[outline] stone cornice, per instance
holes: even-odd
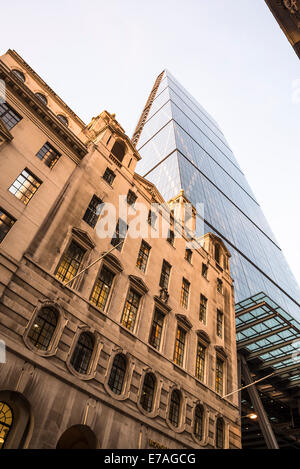
[[[62,123],[59,120],[52,111],[39,100],[31,90],[16,77],[14,75],[6,65],[0,60],[0,79],[4,80],[7,87],[27,107],[60,139],[77,157],[80,160],[87,154],[88,150],[85,144],[78,139],[73,132]]]

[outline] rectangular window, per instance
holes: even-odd
[[[152,323],[149,340],[150,345],[154,347],[155,349],[159,350],[161,342],[162,333],[164,321],[164,314],[162,313],[157,309],[155,309],[155,311]]]
[[[30,200],[33,196],[42,183],[37,177],[26,168],[22,172],[14,182],[8,190],[17,197],[21,201],[26,205],[28,204]]]
[[[37,157],[45,163],[45,165],[49,167],[50,169],[54,167],[54,166],[61,156],[61,154],[48,142],[46,142],[36,155]]]
[[[115,232],[111,241],[112,246],[117,246],[116,249],[120,251],[121,251],[123,246],[126,235],[128,229],[128,225],[121,219],[119,219],[116,226]]]
[[[6,235],[14,224],[16,220],[15,218],[14,218],[10,215],[4,210],[0,207],[0,243],[2,242]]]
[[[221,337],[222,339],[223,333],[223,313],[219,310],[217,310],[217,336]]]
[[[91,200],[87,209],[83,217],[83,220],[93,228],[96,226],[99,217],[101,212],[102,205],[102,201],[95,195],[94,195]]]
[[[145,273],[149,256],[151,247],[144,241],[142,241],[138,256],[137,261],[137,266],[141,271]]]
[[[179,325],[177,329],[174,356],[174,362],[178,365],[182,367],[183,366],[184,358],[184,354],[186,338],[186,331],[182,328]]]
[[[6,126],[8,130],[11,130],[22,118],[11,106],[6,103],[1,103],[0,101],[0,117],[3,122]]]
[[[202,263],[202,276],[207,279],[208,267],[206,264]]]
[[[219,293],[223,293],[223,283],[221,279],[217,279],[217,290]]]
[[[174,245],[174,237],[175,239],[174,231],[170,229],[169,230],[167,240],[171,245]]]
[[[81,246],[74,241],[71,241],[68,249],[64,254],[59,266],[57,270],[56,277],[63,282],[66,282],[73,279],[76,274],[78,273],[85,251]]]
[[[139,307],[141,296],[136,292],[132,289],[130,289],[128,294],[127,297],[122,316],[121,320],[121,324],[132,332],[134,329],[135,324]]]
[[[224,362],[218,357],[217,356],[216,363],[216,391],[217,393],[222,395],[223,394],[224,374]]]
[[[150,209],[148,213],[148,224],[154,228],[156,223],[157,218],[157,214],[153,211]]]
[[[129,190],[127,196],[127,203],[130,205],[134,205],[135,201],[136,203],[137,197],[137,196],[133,191]]]
[[[103,266],[101,270],[100,274],[95,284],[90,300],[93,303],[102,311],[104,310],[110,293],[114,275],[106,266]]]
[[[186,249],[185,252],[185,259],[189,262],[191,263],[192,257],[192,250],[188,249]]]
[[[206,324],[206,320],[207,304],[208,300],[207,299],[204,295],[201,294],[200,299],[200,312],[199,317],[200,321]]]
[[[206,349],[199,341],[197,347],[196,366],[196,376],[199,380],[203,382],[204,381],[205,371],[205,361]]]
[[[167,261],[163,260],[162,271],[161,270],[160,284],[159,282],[160,287],[165,289],[168,290],[170,273],[171,271],[171,266]]]
[[[180,302],[183,307],[187,309],[188,307],[189,294],[190,284],[184,277],[182,280],[181,295]]]
[[[103,179],[110,185],[112,185],[114,180],[116,176],[114,172],[109,168],[106,168],[106,169],[103,175]]]

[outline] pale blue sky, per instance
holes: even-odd
[[[43,0],[15,0],[1,5],[1,53],[11,48],[17,51],[86,123],[104,109],[114,113],[130,137],[156,76],[166,67],[212,115],[219,123],[254,191],[298,281],[300,280],[299,217],[300,123],[300,102],[293,102],[293,82],[300,79],[300,62],[263,0],[109,0]]]

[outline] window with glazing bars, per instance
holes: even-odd
[[[0,243],[1,243],[16,221],[16,219],[14,218],[5,211],[5,210],[0,207]]]
[[[28,334],[28,338],[35,347],[40,350],[48,350],[50,343],[54,333],[57,326],[58,316],[57,312],[53,309],[48,307],[43,307],[38,313],[32,325]]]
[[[159,350],[161,341],[163,327],[165,315],[156,308],[155,311],[151,327],[149,340],[149,344],[155,348],[155,349]]]
[[[201,406],[199,405],[197,405],[195,410],[194,421],[194,435],[198,440],[202,440],[203,436],[203,410]]]
[[[174,362],[178,365],[182,367],[183,366],[186,336],[186,331],[178,325],[177,331],[175,344],[174,357]]]
[[[132,332],[134,329],[135,324],[139,307],[141,296],[136,292],[132,289],[130,288],[129,292],[128,293],[123,312],[121,320],[121,324]]]
[[[128,229],[128,225],[121,219],[119,219],[116,226],[115,232],[111,241],[111,244],[116,247],[117,250],[121,251],[123,246],[126,235]]]
[[[139,252],[137,260],[137,266],[141,271],[145,273],[149,256],[151,247],[144,241],[142,241]]]
[[[147,373],[145,376],[143,385],[141,398],[140,403],[144,410],[148,412],[151,412],[153,407],[153,403],[155,387],[155,379],[152,373]]]
[[[91,361],[94,349],[95,342],[93,336],[88,332],[82,332],[79,337],[72,356],[70,362],[74,369],[79,373],[83,374],[87,374]]]
[[[216,363],[216,391],[217,393],[222,395],[223,393],[223,389],[224,371],[224,362],[218,357],[217,356]]]
[[[217,336],[222,338],[223,334],[223,313],[219,310],[217,310]]]
[[[206,264],[202,263],[202,276],[207,279],[208,267]]]
[[[201,294],[200,299],[200,307],[199,320],[205,324],[206,322],[207,304],[208,300],[207,299],[204,295]]]
[[[93,303],[103,311],[105,308],[109,295],[113,281],[114,275],[106,266],[103,266],[101,270],[100,274],[95,284],[90,300]]]
[[[11,106],[6,103],[1,103],[0,101],[0,117],[3,122],[9,131],[10,130],[23,118],[11,107]]]
[[[136,203],[137,197],[137,196],[133,191],[129,190],[127,196],[127,203],[130,205],[134,205],[135,201]]]
[[[83,217],[83,220],[93,228],[96,226],[99,217],[101,212],[102,205],[102,201],[95,195],[94,195],[91,200],[87,209]]]
[[[216,424],[216,447],[219,449],[223,449],[224,447],[224,423],[222,419],[220,418],[218,418]]]
[[[0,448],[1,450],[4,446],[6,441],[13,426],[13,413],[12,408],[8,406],[5,402],[0,401]]]
[[[84,255],[86,251],[78,244],[74,241],[72,241],[67,250],[64,254],[57,270],[56,277],[63,282],[66,282],[73,279],[76,274],[77,274]]]
[[[204,381],[205,371],[205,364],[206,348],[199,342],[198,341],[197,347],[196,366],[196,376],[199,380],[203,382]]]
[[[119,354],[115,356],[111,370],[108,385],[113,392],[118,395],[122,393],[124,382],[126,371],[126,358],[121,354]]]
[[[191,263],[192,257],[192,250],[190,249],[186,249],[185,252],[185,259],[189,262]]]
[[[173,426],[178,427],[179,423],[180,411],[181,397],[179,391],[175,390],[174,390],[171,395],[170,407],[169,412],[169,420]]]
[[[44,162],[46,166],[48,166],[51,170],[54,166],[61,156],[61,152],[60,154],[49,142],[46,142],[36,155],[38,158]]]
[[[160,279],[160,284],[159,282],[160,287],[165,289],[168,290],[170,273],[171,271],[171,266],[167,261],[163,260],[162,269]]]
[[[217,290],[219,293],[223,293],[223,283],[221,279],[217,279]]]
[[[103,179],[110,185],[112,185],[114,180],[116,176],[114,172],[109,168],[106,168],[106,169],[103,175]]]
[[[186,308],[188,307],[189,294],[190,284],[185,278],[183,278],[182,283],[181,291],[181,295],[180,302],[183,307]]]
[[[17,197],[21,201],[26,205],[28,204],[31,199],[42,183],[37,177],[26,168],[22,172],[10,187],[9,191]]]

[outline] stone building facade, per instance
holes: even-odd
[[[5,84],[6,95],[0,104],[0,335],[6,358],[0,365],[0,447],[9,448],[240,448],[240,421],[237,394],[224,397],[238,388],[237,377],[233,281],[230,275],[229,253],[220,239],[208,232],[202,239],[202,244],[193,249],[187,248],[187,235],[176,237],[183,224],[183,210],[187,202],[183,191],[167,205],[153,185],[134,171],[140,157],[114,116],[104,111],[86,126],[15,51],[9,51],[0,59],[0,78]],[[103,214],[100,203],[109,203],[116,208],[116,225],[112,236],[101,237],[97,228]],[[139,220],[147,219],[146,230],[141,237],[130,236],[131,221],[138,216],[140,203],[144,208]],[[121,214],[119,196],[124,196],[129,219]],[[161,226],[168,226],[166,238],[161,235]],[[161,209],[154,213],[153,204],[160,204]],[[194,220],[193,210],[189,219]],[[122,239],[121,230],[127,235]]]

